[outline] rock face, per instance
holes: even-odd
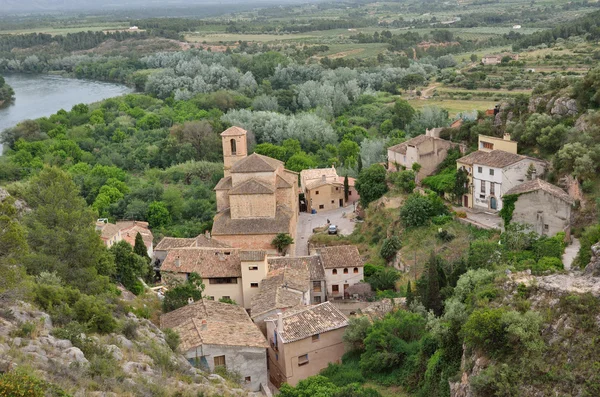
[[[592,253],[591,262],[585,267],[584,274],[594,277],[600,277],[600,242],[591,247]]]
[[[547,104],[547,108],[553,116],[554,115],[563,117],[568,116],[573,116],[578,114],[578,108],[577,104],[575,100],[567,97],[559,97],[552,100]]]
[[[7,372],[24,365],[32,367],[39,376],[50,382],[58,384],[73,396],[151,396],[155,395],[252,396],[258,395],[246,391],[239,386],[216,375],[206,373],[194,367],[181,355],[171,351],[161,330],[149,321],[129,314],[126,321],[132,323],[136,331],[129,338],[121,334],[97,335],[80,335],[76,346],[69,340],[59,338],[53,335],[54,328],[50,317],[27,303],[20,302],[10,307],[0,306],[0,372]],[[34,331],[23,331],[25,322],[34,325]],[[102,392],[96,392],[98,386],[97,379],[102,379]]]

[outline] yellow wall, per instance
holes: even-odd
[[[517,154],[517,142],[510,140],[510,135],[507,135],[503,138],[492,137],[483,135],[479,135],[478,140],[478,150],[488,152],[492,150],[500,150],[511,153]],[[491,149],[485,148],[483,142],[492,144],[493,148]]]
[[[256,218],[274,218],[276,213],[276,199],[275,195],[269,194],[261,194],[257,195],[230,195],[229,197],[231,212],[231,219]]]
[[[246,309],[251,309],[251,299],[258,293],[259,289],[258,287],[252,289],[251,284],[255,283],[259,284],[266,276],[268,272],[268,267],[266,261],[266,255],[264,260],[256,262],[257,261],[247,262],[245,261],[241,263],[242,277],[242,287],[244,300],[243,304]],[[250,267],[258,267],[258,270],[250,270]]]
[[[345,206],[344,197],[344,189],[343,185],[334,184],[330,185],[324,185],[307,191],[306,195],[307,204],[309,213],[313,208],[318,212],[336,209],[340,207],[339,200],[341,199]],[[319,207],[323,204],[323,208]],[[319,192],[319,194],[315,193]]]

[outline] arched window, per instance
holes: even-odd
[[[337,275],[337,269],[333,269],[332,272],[333,275]]]
[[[348,274],[348,268],[344,268],[343,271],[344,274]]]
[[[353,270],[353,273],[357,274],[358,272],[359,274],[359,271],[357,267],[356,266]]]
[[[232,138],[230,141],[231,149],[231,153],[232,155],[236,155],[236,140]]]

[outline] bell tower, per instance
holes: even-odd
[[[231,167],[238,161],[246,157],[247,155],[247,131],[239,127],[233,126],[221,133],[224,163],[224,176],[229,177]]]

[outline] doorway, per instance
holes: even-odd
[[[344,204],[344,200],[343,199],[339,199],[339,206],[342,207],[343,207]]]
[[[492,196],[490,199],[490,207],[492,210],[496,210],[497,208],[497,202],[496,198]]]
[[[468,208],[468,197],[469,196],[465,195],[463,197],[463,206],[467,208]]]

